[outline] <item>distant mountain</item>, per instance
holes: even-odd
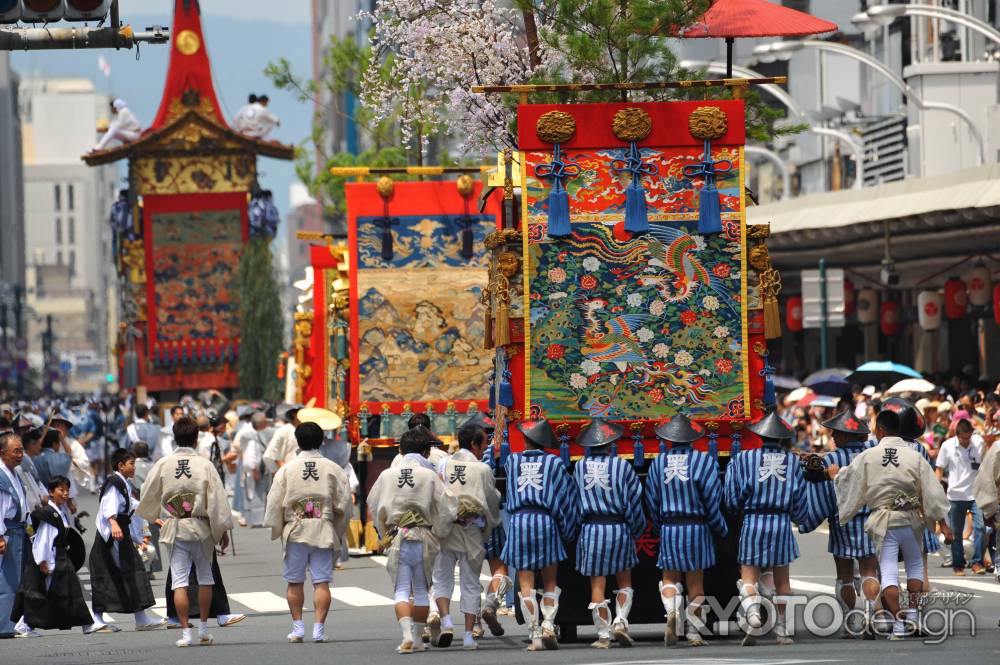
[[[312,119],[312,104],[300,104],[290,94],[274,90],[263,74],[266,65],[283,57],[288,59],[297,73],[307,78],[311,76],[311,27],[305,22],[294,24],[257,20],[242,20],[206,14],[202,17],[207,47],[212,60],[216,91],[225,116],[229,121],[245,103],[249,92],[264,93],[271,97],[270,107],[281,119],[282,125],[272,134],[273,138],[296,145],[309,136]],[[137,51],[92,50],[12,52],[12,66],[21,77],[85,77],[91,79],[97,89],[125,99],[144,127],[151,123],[157,111],[166,74],[170,46],[145,44]],[[277,205],[282,213],[287,212],[289,186],[297,180],[292,163],[269,159],[260,159],[259,168],[262,184],[273,191]],[[153,25],[171,25],[170,14],[123,15],[123,19],[138,31]],[[103,55],[111,65],[111,79],[107,80],[98,68],[98,55]]]

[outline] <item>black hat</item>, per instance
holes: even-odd
[[[559,445],[554,432],[548,420],[544,419],[524,421],[517,423],[517,427],[526,440],[539,447],[549,449],[557,448]]]
[[[854,435],[867,437],[870,433],[870,429],[863,421],[856,417],[850,409],[846,409],[834,417],[822,423],[823,426],[833,431]]]
[[[899,436],[904,439],[915,440],[925,433],[926,425],[922,415],[910,401],[899,397],[890,397],[883,401],[881,406],[882,410],[889,410],[897,414],[900,420],[900,429]]]
[[[71,416],[65,412],[61,412],[52,416],[50,420],[50,424],[54,425],[57,423],[62,423],[72,428],[75,424]]]
[[[14,432],[18,434],[36,426],[32,421],[24,416],[20,412],[13,417],[11,423],[11,427]]]
[[[657,425],[654,431],[657,436],[661,439],[675,443],[691,443],[705,436],[705,433],[702,427],[690,421],[684,414],[679,414],[666,421]]]
[[[577,438],[577,443],[581,446],[586,448],[607,446],[619,440],[623,436],[624,428],[619,425],[608,422],[601,418],[594,418],[588,426],[580,432]]]
[[[763,439],[780,441],[790,439],[794,437],[794,433],[775,411],[770,413],[757,421],[748,425],[747,429]]]
[[[305,407],[301,404],[296,403],[294,404],[282,404],[277,408],[277,412],[285,419],[290,421],[298,411]]]
[[[468,425],[472,425],[480,427],[488,432],[496,429],[496,422],[485,413],[478,410],[477,412],[460,425],[463,427]]]

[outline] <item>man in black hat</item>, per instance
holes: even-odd
[[[531,642],[527,650],[558,649],[554,621],[558,608],[557,568],[559,562],[567,557],[563,542],[575,539],[579,526],[579,501],[572,480],[561,460],[557,456],[544,452],[559,447],[548,420],[523,421],[516,425],[524,439],[525,451],[510,455],[505,464],[507,480],[505,508],[511,516],[508,536],[502,555],[504,562],[517,571],[521,610],[528,626]],[[540,607],[536,595],[535,572],[541,572],[543,592]]]
[[[645,502],[654,524],[659,528],[660,548],[657,566],[663,571],[659,589],[666,613],[665,644],[670,647],[676,644],[680,625],[686,620],[686,638],[689,646],[695,647],[707,645],[701,634],[705,619],[702,611],[704,599],[704,570],[716,565],[716,553],[712,533],[723,539],[727,534],[727,525],[721,513],[722,488],[716,461],[708,454],[695,450],[692,444],[705,435],[705,431],[681,413],[655,428],[657,437],[671,444],[666,453],[658,456],[651,465],[646,478]],[[685,586],[690,600],[684,616],[682,613]]]
[[[619,425],[596,418],[577,436],[577,443],[585,449],[586,457],[577,463],[573,474],[581,504],[581,529],[577,544],[575,560],[577,571],[590,578],[591,600],[589,605],[599,638],[590,646],[601,649],[609,648],[612,635],[622,647],[633,646],[628,631],[628,620],[633,598],[631,570],[638,562],[633,539],[641,534],[647,524],[643,510],[641,486],[633,467],[628,461],[610,455],[612,444],[621,438],[624,429]],[[616,609],[613,625],[609,603],[605,596],[607,576],[615,575],[618,588],[614,593]]]
[[[880,587],[874,544],[865,532],[864,525],[869,513],[866,506],[855,517],[842,526],[837,513],[836,496],[832,482],[810,483],[806,491],[815,498],[809,502],[823,507],[829,519],[828,551],[833,555],[837,575],[836,598],[848,619],[855,607],[858,594],[864,593],[865,601],[864,609],[865,625],[860,630],[845,623],[842,629],[842,637],[857,637],[865,634],[873,618]],[[822,462],[826,475],[832,480],[842,468],[846,467],[862,452],[872,446],[869,440],[870,431],[867,425],[848,409],[821,424],[832,432],[836,450],[823,456]],[[855,560],[858,564],[860,577],[855,577]]]
[[[725,477],[725,503],[730,511],[744,513],[737,561],[741,564],[741,578],[737,583],[746,622],[744,646],[755,645],[762,622],[758,584],[763,569],[772,569],[777,595],[773,598],[776,610],[775,631],[778,644],[792,644],[793,627],[789,625],[784,610],[790,593],[789,564],[799,557],[799,549],[792,531],[792,521],[803,522],[810,519],[805,495],[806,483],[799,460],[787,447],[795,433],[773,412],[747,427],[761,438],[761,448],[741,450],[730,462]]]

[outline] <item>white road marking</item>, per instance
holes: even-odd
[[[245,593],[235,593],[229,594],[229,598],[247,607],[253,611],[258,613],[281,612],[288,612],[288,607],[286,599],[271,592],[249,592]]]
[[[370,557],[370,561],[371,560],[378,564],[383,566],[387,566],[388,559],[384,556],[376,555]]]
[[[803,591],[816,592],[831,595],[835,595],[835,588],[831,586],[809,582],[794,578],[790,580],[791,588]]]
[[[953,586],[969,590],[973,590],[996,594],[1000,594],[1000,583],[956,578],[938,578],[929,578],[933,585],[938,584],[948,586]]]
[[[390,606],[395,604],[393,599],[367,590],[359,587],[347,586],[349,587],[334,587],[330,589],[332,598],[349,605],[356,607]]]

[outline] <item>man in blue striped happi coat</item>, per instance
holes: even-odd
[[[858,594],[864,594],[866,624],[870,623],[880,589],[877,560],[873,543],[865,531],[864,525],[869,513],[866,507],[844,526],[840,524],[837,508],[837,498],[832,480],[841,469],[848,466],[859,454],[872,446],[869,427],[847,409],[821,424],[832,431],[836,449],[822,457],[822,481],[807,483],[807,504],[818,519],[807,529],[800,523],[800,531],[805,532],[817,526],[826,518],[829,527],[828,552],[833,555],[836,571],[836,598],[845,616],[855,609]],[[841,637],[861,637],[865,632],[857,626],[849,627],[845,621]],[[855,561],[858,562],[860,577],[855,576]]]
[[[712,532],[721,538],[727,535],[727,526],[720,510],[722,490],[717,463],[712,456],[693,449],[691,444],[704,436],[704,430],[680,413],[668,421],[657,426],[655,432],[660,439],[671,443],[671,447],[652,462],[647,475],[645,499],[648,512],[654,523],[659,526],[660,546],[658,566],[663,572],[659,588],[666,615],[665,644],[670,647],[676,644],[682,617],[685,585],[688,597],[686,639],[691,647],[707,645],[700,633],[704,620],[701,607],[704,600],[704,570],[716,564],[716,554]]]
[[[732,511],[740,511],[744,514],[737,560],[741,565],[741,578],[737,583],[747,625],[743,645],[748,646],[755,644],[762,622],[757,584],[763,569],[772,568],[777,595],[773,598],[776,609],[775,631],[778,644],[791,644],[794,620],[786,623],[785,606],[790,593],[789,564],[799,556],[799,549],[792,531],[792,521],[801,522],[809,519],[805,490],[806,483],[798,458],[787,447],[794,434],[776,413],[773,412],[748,426],[749,430],[762,438],[762,448],[741,451],[728,465],[725,482],[725,504]]]
[[[507,484],[505,507],[510,515],[510,523],[502,558],[507,565],[517,570],[517,580],[520,593],[520,603],[531,641],[528,650],[557,649],[554,621],[558,608],[557,568],[559,562],[567,557],[563,541],[574,540],[579,528],[579,510],[576,490],[562,461],[557,456],[544,452],[559,447],[552,428],[546,419],[518,423],[517,427],[524,437],[526,451],[510,455],[505,465]],[[540,607],[536,595],[535,572],[541,572],[543,592]]]
[[[646,517],[643,511],[641,486],[631,462],[609,454],[611,445],[622,437],[623,430],[621,426],[596,418],[578,436],[577,443],[585,449],[586,456],[575,465],[574,478],[579,495],[581,515],[581,526],[576,553],[576,569],[590,578],[591,600],[589,606],[599,638],[590,646],[605,649],[609,647],[612,631],[617,642],[624,647],[632,646],[632,640],[628,633],[628,618],[633,598],[631,570],[638,562],[633,538],[642,534],[646,524]],[[615,575],[618,588],[615,592],[616,612],[612,628],[609,603],[605,596],[607,575]]]

